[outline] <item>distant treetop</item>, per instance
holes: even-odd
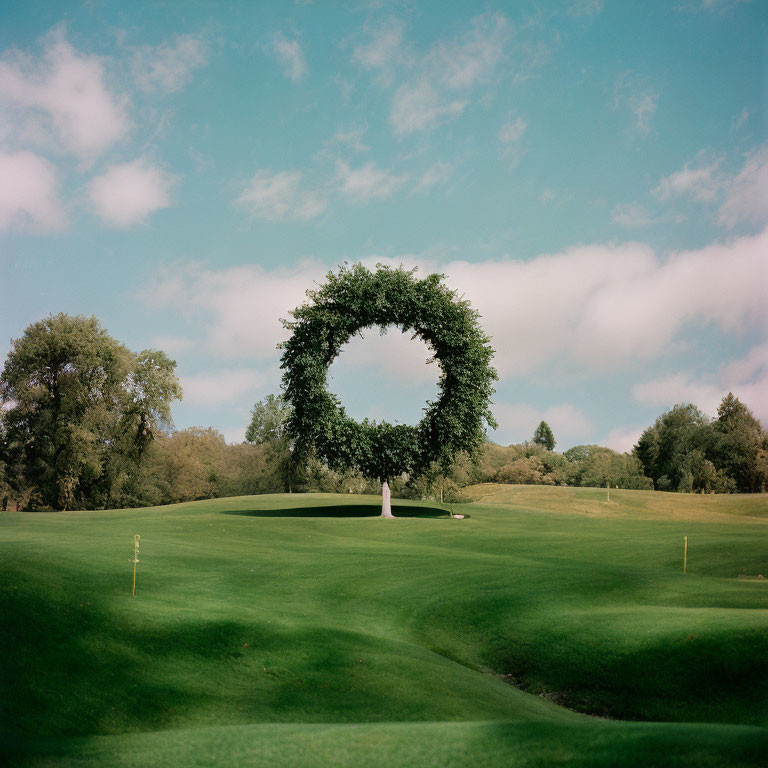
[[[536,429],[533,436],[533,442],[545,447],[549,450],[553,450],[556,444],[552,430],[546,422],[542,420]]]

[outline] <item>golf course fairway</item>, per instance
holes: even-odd
[[[155,508],[90,512],[4,513],[0,515],[0,764],[14,766],[387,766],[764,766],[768,764],[768,577],[768,559],[768,495],[702,497],[634,491],[590,489],[487,485],[467,489],[474,502],[453,507],[468,518],[451,520],[445,507],[427,502],[393,501],[394,520],[380,520],[378,497],[322,494],[271,495],[217,499]],[[133,534],[141,534],[135,597],[132,593]],[[688,536],[687,573],[683,575],[683,542]]]

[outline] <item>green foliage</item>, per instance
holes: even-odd
[[[644,431],[640,438],[636,447],[636,453],[643,465],[646,474],[652,479],[657,490],[675,490],[687,480],[686,471],[686,457],[690,452],[705,448],[708,436],[707,426],[710,420],[693,404],[677,405],[657,418],[655,424]]]
[[[210,428],[192,427],[166,435],[161,435],[150,445],[137,469],[124,484],[118,502],[120,506],[129,507],[157,505],[223,497],[286,492],[290,490],[304,492],[370,493],[376,491],[376,485],[353,471],[338,472],[330,469],[316,458],[311,458],[302,468],[289,465],[291,453],[287,444],[276,442],[228,444],[221,433]],[[401,478],[392,483],[395,495],[409,495]]]
[[[284,395],[292,410],[287,429],[295,443],[297,455],[302,459],[314,454],[334,470],[354,469],[368,477],[386,479],[405,473],[422,475],[435,461],[446,471],[459,452],[474,452],[484,439],[486,424],[496,426],[489,408],[496,373],[490,364],[493,352],[472,308],[444,285],[442,275],[432,274],[419,281],[412,271],[379,266],[375,272],[357,264],[329,273],[323,286],[308,293],[309,301],[293,311],[293,320],[284,322],[292,337],[283,344]],[[326,390],[326,372],[342,347],[356,331],[372,326],[390,327],[394,325],[421,338],[429,345],[441,367],[437,399],[427,404],[422,422],[415,426],[355,421],[347,416],[338,399]]]
[[[542,460],[536,456],[530,456],[516,459],[499,470],[496,476],[496,481],[500,483],[523,484],[543,484],[554,485],[554,480],[551,474],[547,473]]]
[[[542,420],[536,429],[533,436],[533,442],[546,447],[549,451],[553,450],[556,444],[552,430],[546,422]]]
[[[730,392],[723,400],[718,410],[718,418],[712,421],[692,405],[677,405],[660,416],[653,425],[644,431],[634,450],[657,490],[716,492],[755,492],[764,489],[768,475],[766,464],[768,437],[750,411]]]
[[[652,489],[652,483],[643,475],[642,466],[636,457],[628,454],[621,454],[601,446],[592,446],[588,456],[582,463],[577,473],[578,485],[590,487],[602,487],[606,485],[627,489]]]
[[[606,483],[614,487],[626,489],[647,489],[652,487],[651,481],[643,475],[642,466],[636,457],[628,454],[621,454],[603,446],[595,445],[581,445],[573,447],[562,454],[556,453],[537,443],[514,444],[503,450],[510,459],[490,478],[500,483],[555,485],[573,485],[587,487],[605,487]],[[489,445],[485,450],[498,452],[500,447],[493,448]]]
[[[573,463],[586,461],[592,451],[601,447],[593,444],[582,444],[570,448],[563,453],[564,458],[569,462]]]
[[[170,402],[182,395],[174,373],[175,364],[160,351],[147,350],[136,356],[102,330],[96,318],[57,314],[29,326],[22,338],[14,340],[0,379],[0,398],[5,408],[2,431],[2,452],[6,466],[7,481],[25,505],[55,508],[81,507],[90,508],[113,504],[152,440],[170,424]]]
[[[709,453],[713,462],[720,470],[734,481],[736,490],[743,492],[752,492],[759,491],[764,480],[761,475],[758,459],[759,452],[768,448],[768,436],[762,430],[760,424],[747,407],[729,392],[719,407],[717,419],[712,424],[712,440]]]
[[[266,444],[287,444],[287,424],[291,410],[282,395],[269,394],[266,398],[256,403],[252,411],[251,420],[246,430],[245,438],[247,442],[256,445]]]
[[[255,404],[245,436],[247,442],[256,445],[267,446],[268,463],[275,478],[279,478],[279,490],[291,492],[297,480],[295,463],[293,459],[293,450],[287,430],[291,409],[282,395],[269,394],[266,398]]]
[[[149,444],[161,434],[169,432],[172,427],[171,402],[182,399],[182,390],[175,373],[176,363],[161,350],[144,350],[135,356],[132,369],[126,381],[129,400],[124,414],[123,425],[130,438],[137,456],[141,456]]]

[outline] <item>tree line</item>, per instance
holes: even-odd
[[[642,433],[634,452],[642,463],[645,474],[651,479],[655,490],[690,492],[765,492],[768,481],[768,436],[750,410],[729,392],[723,399],[718,409],[716,418],[711,420],[693,404],[677,405],[657,418],[656,422]]]
[[[0,495],[3,505],[26,509],[86,509],[149,506],[214,497],[289,492],[379,493],[378,481],[351,471],[333,471],[314,457],[295,462],[286,427],[291,412],[281,395],[269,395],[254,406],[243,444],[230,444],[213,428],[174,429],[170,405],[183,396],[173,361],[161,350],[131,351],[107,334],[95,318],[57,314],[29,326],[21,338],[13,341],[0,378]],[[763,492],[768,482],[768,435],[746,406],[729,392],[712,420],[692,405],[676,405],[645,430],[631,453],[619,453],[600,445],[579,445],[557,453],[555,438],[548,424],[542,421],[529,442],[505,446],[485,441],[474,455],[460,454],[447,469],[435,466],[417,478],[397,477],[392,480],[392,494],[401,497],[462,501],[462,487],[483,482],[630,488],[688,492]]]

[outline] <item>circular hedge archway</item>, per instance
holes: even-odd
[[[384,481],[405,472],[417,476],[436,461],[445,469],[459,451],[473,451],[484,439],[486,425],[496,426],[489,406],[497,373],[490,363],[493,354],[488,337],[479,324],[479,314],[444,284],[444,276],[435,273],[417,280],[415,271],[378,265],[375,272],[357,263],[327,274],[325,284],[306,292],[309,300],[292,312],[293,320],[282,322],[292,335],[281,345],[284,393],[293,410],[287,428],[294,442],[297,458],[313,452],[333,469],[356,469],[366,476]],[[441,369],[436,400],[427,402],[421,422],[414,426],[364,421],[359,423],[347,415],[337,396],[326,390],[327,370],[345,343],[359,330],[373,326],[396,326],[426,341]]]

